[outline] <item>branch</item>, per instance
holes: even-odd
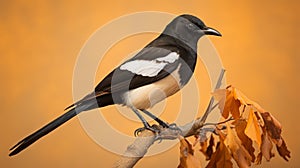
[[[142,131],[132,144],[128,146],[125,152],[121,158],[116,162],[115,163],[113,167],[116,168],[128,168],[132,167],[145,155],[148,150],[148,149],[155,141],[155,137],[153,132],[148,130]]]
[[[214,97],[211,97],[209,104],[205,112],[200,121],[203,125],[204,124],[208,116],[212,110],[212,108],[214,101]],[[226,70],[222,69],[217,83],[215,87],[214,91],[220,88],[220,87],[222,83],[222,81],[225,71]]]
[[[204,125],[206,120],[211,111],[217,106],[215,104],[213,107],[214,99],[212,96],[209,103],[209,104],[203,116],[202,117],[195,120],[182,126],[172,126],[169,128],[163,128],[162,126],[154,125],[153,126],[160,130],[159,134],[156,134],[151,131],[146,130],[140,133],[133,143],[127,147],[126,151],[124,153],[114,165],[113,167],[116,168],[130,168],[134,166],[147,152],[150,146],[157,140],[162,140],[166,139],[171,140],[177,139],[179,136],[186,137],[187,137],[200,134],[200,130]],[[215,87],[215,90],[220,88],[225,71],[226,70],[222,69],[218,79],[218,81]]]

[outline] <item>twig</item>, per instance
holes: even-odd
[[[149,147],[158,139],[160,140],[167,139],[171,140],[176,139],[179,137],[177,136],[187,137],[200,134],[199,133],[201,127],[202,128],[207,118],[210,113],[218,104],[214,105],[213,106],[214,100],[213,96],[210,100],[209,104],[203,116],[203,117],[191,122],[186,124],[182,126],[177,126],[178,129],[170,128],[164,128],[160,126],[157,126],[160,131],[161,132],[157,135],[156,135],[152,132],[147,130],[140,133],[139,135],[133,143],[127,147],[126,151],[124,153],[114,165],[113,167],[116,168],[130,168],[134,166],[147,152]],[[222,69],[217,83],[215,87],[215,90],[220,88],[225,71],[226,70]],[[154,137],[159,136],[159,139]]]
[[[200,121],[203,125],[204,124],[208,116],[212,110],[212,106],[214,102],[214,97],[211,97],[209,104],[205,112]],[[222,80],[225,72],[225,69],[222,69],[218,80],[216,85],[214,91],[220,88],[221,84],[222,84]]]
[[[211,125],[218,125],[223,124],[232,120],[235,120],[233,119],[235,118],[232,117],[228,118],[228,119],[221,122],[215,123],[204,123],[203,127],[204,126]]]
[[[201,118],[196,120],[192,125],[190,123],[185,125],[185,127],[189,127],[188,126],[191,128],[188,132],[184,133],[185,137],[188,136],[194,135],[198,133],[199,133],[199,128],[203,127],[204,124],[207,118],[210,113],[217,105],[214,105],[213,107],[214,99],[215,98],[211,97],[209,104],[204,114]],[[222,80],[224,76],[225,70],[226,69],[221,69],[221,71],[216,85],[214,91],[217,89],[219,89],[222,83]]]

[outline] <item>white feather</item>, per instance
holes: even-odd
[[[149,77],[153,77],[157,75],[166,65],[170,63],[174,63],[179,57],[179,55],[175,52],[173,52],[167,55],[168,56],[158,58],[154,60],[136,60],[128,62],[122,65],[121,65],[120,69],[129,71],[135,74],[136,74]]]
[[[174,63],[177,59],[178,61],[179,55],[179,54],[175,52],[173,52],[164,57],[157,58],[156,60],[159,61],[171,63]]]

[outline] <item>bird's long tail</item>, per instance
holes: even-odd
[[[64,123],[72,118],[77,115],[75,108],[73,108],[59,117],[54,120],[40,129],[28,136],[19,142],[10,149],[11,153],[8,155],[11,156],[15,155],[17,154],[35,142],[39,139],[55,129]]]

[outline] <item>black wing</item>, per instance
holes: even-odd
[[[155,82],[167,76],[171,73],[177,68],[179,64],[180,58],[174,62],[166,64],[162,70],[156,75],[152,77],[144,76],[133,73],[127,70],[121,70],[120,67],[125,64],[131,61],[140,60],[154,60],[161,57],[164,57],[173,52],[180,54],[178,48],[174,46],[170,46],[166,45],[157,47],[153,47],[149,45],[143,49],[136,55],[119,66],[115,69],[109,74],[95,87],[95,91],[86,96],[79,101],[66,108],[67,109],[76,105],[76,106],[83,103],[96,98],[103,95],[108,94],[121,93],[133,89]]]
[[[171,73],[178,67],[179,59],[172,63],[168,63],[158,74],[152,77],[145,76],[133,73],[127,70],[121,70],[120,67],[125,64],[132,61],[139,60],[153,60],[157,58],[166,56],[172,52],[176,52],[176,51],[168,49],[154,47],[156,48],[150,47],[152,48],[146,48],[144,49],[135,56],[122,64],[109,74],[96,86],[95,91],[96,93],[101,92],[115,93],[116,92],[125,91],[137,88],[157,81],[165,77]]]

